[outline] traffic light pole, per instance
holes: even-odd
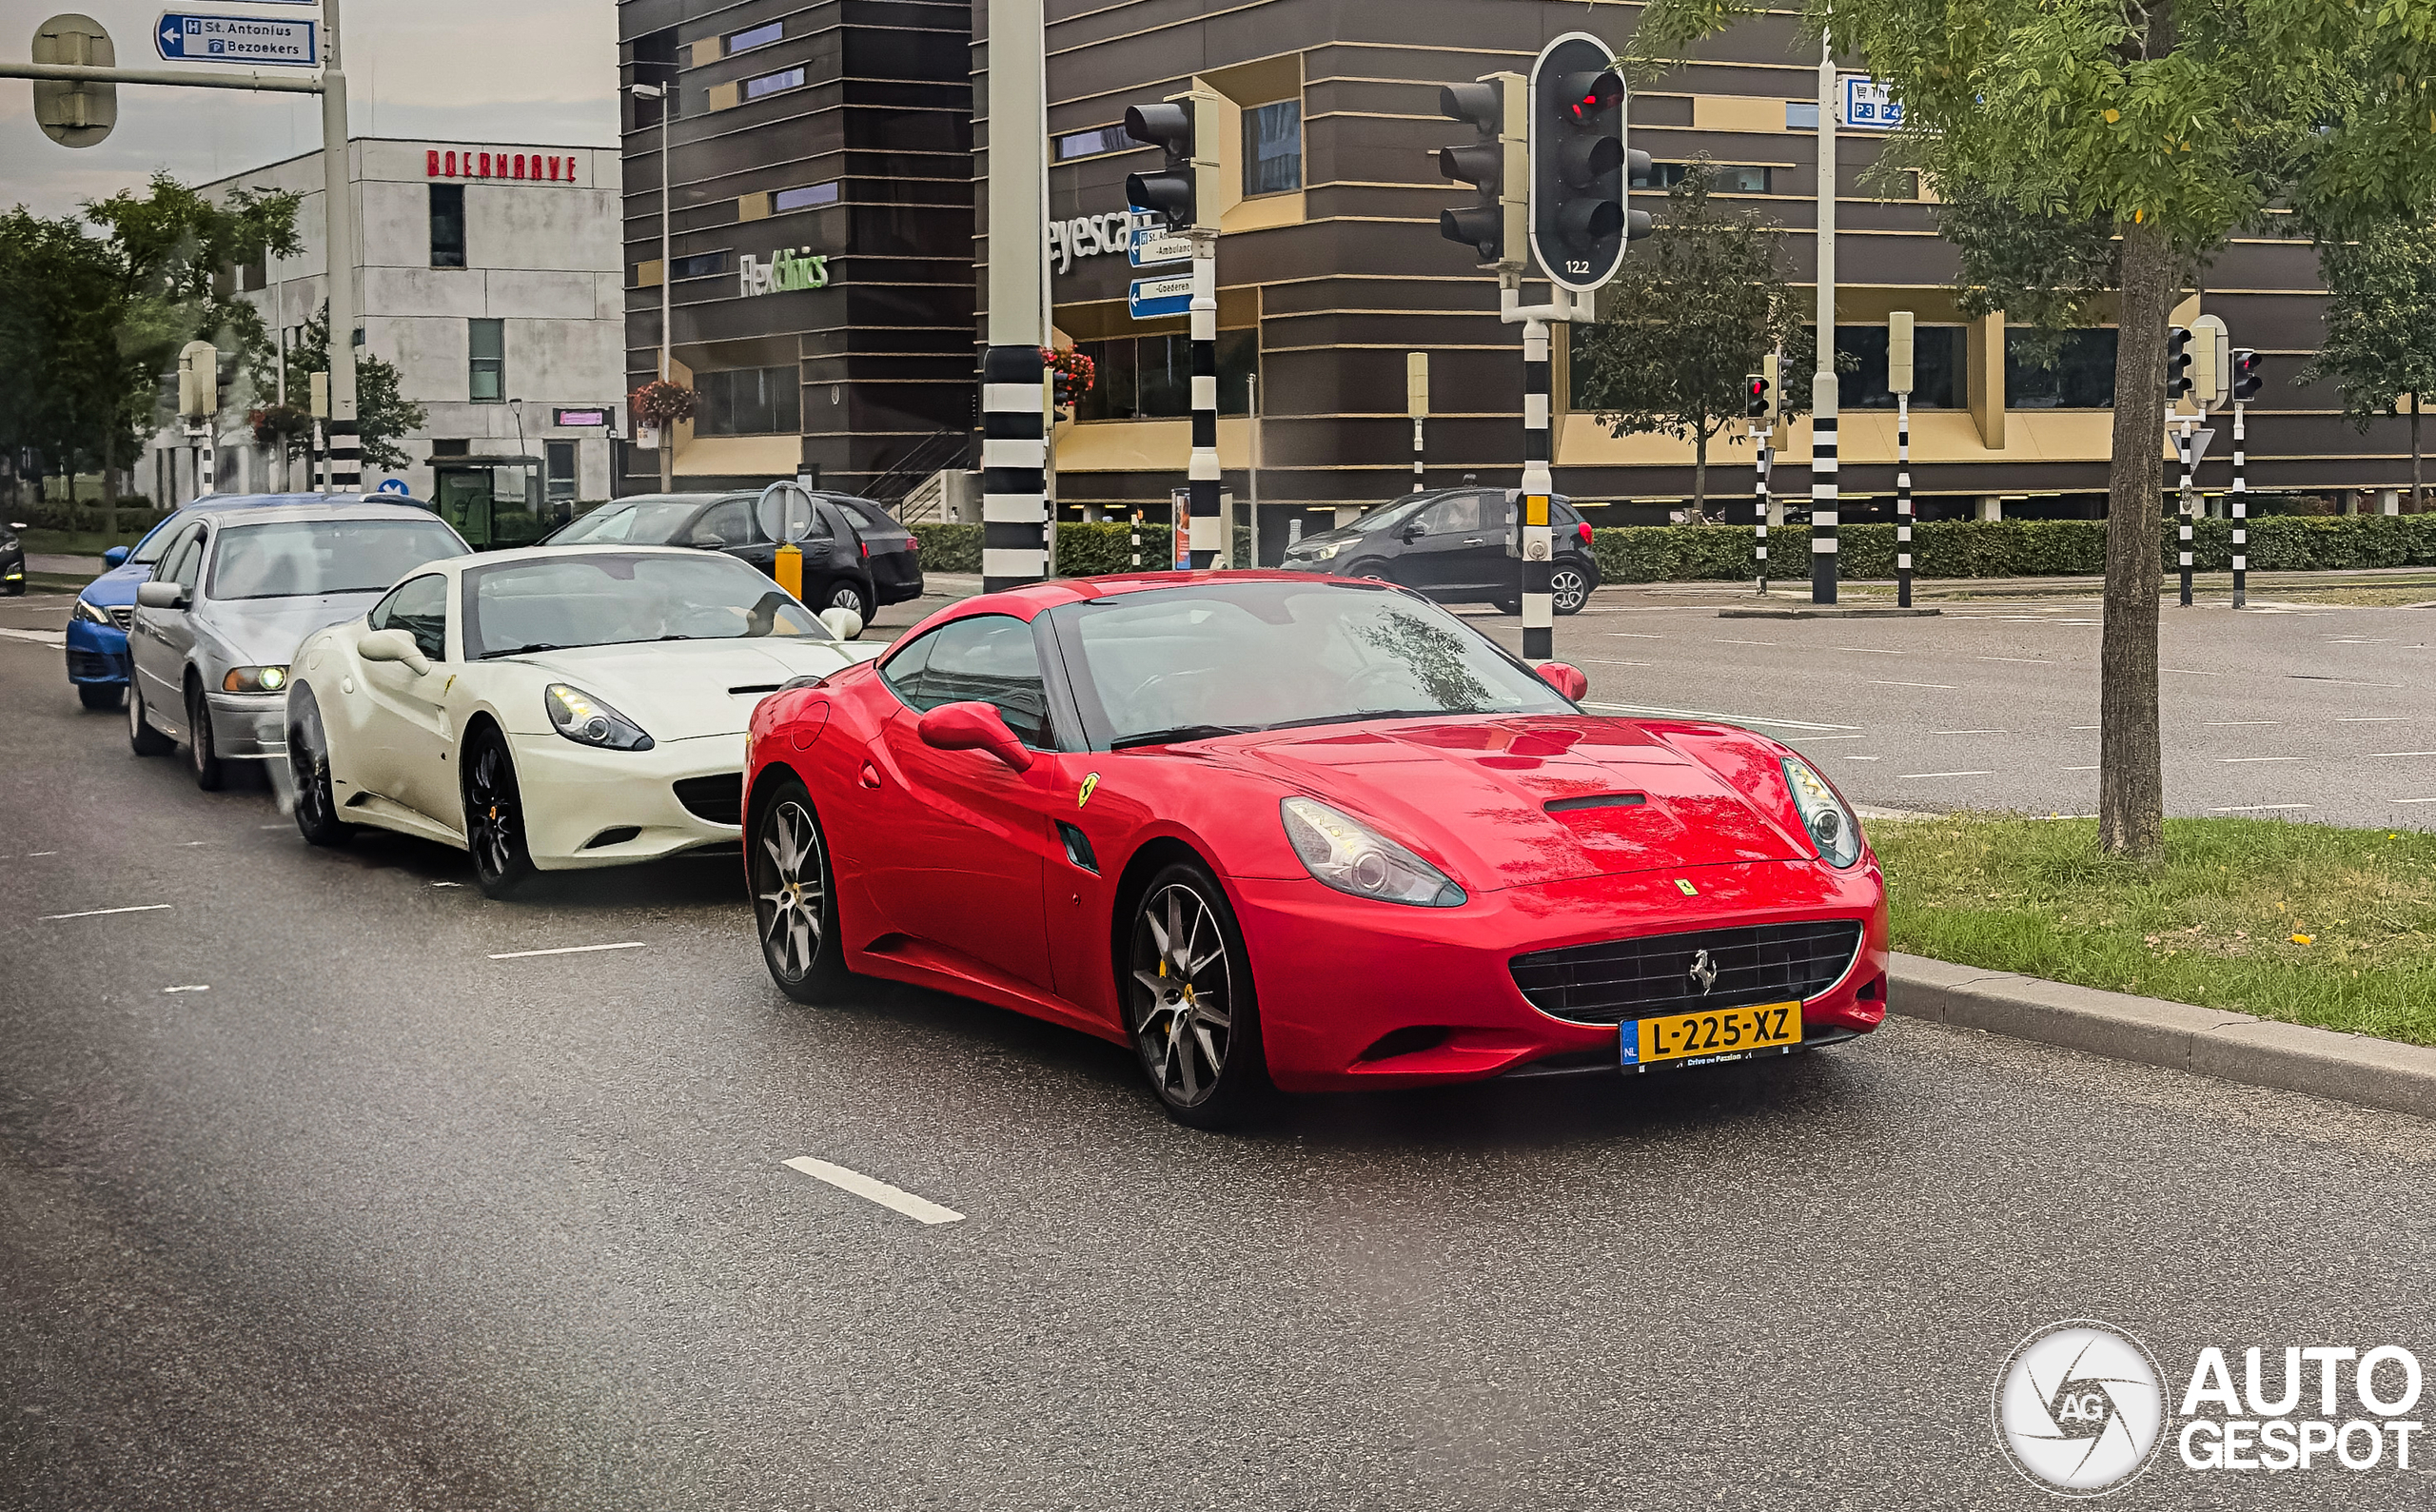
[[[1190,566],[1197,571],[1217,566],[1228,540],[1227,522],[1220,519],[1221,475],[1217,446],[1217,421],[1215,232],[1196,229],[1190,235],[1192,250],[1192,294],[1189,310],[1191,355],[1190,398],[1190,448],[1188,478]]]
[[[2235,609],[2246,608],[2246,453],[2245,404],[2237,400],[2232,407],[2231,558],[2232,565],[2232,602]]]
[[[1522,655],[1527,661],[1553,658],[1552,534],[1550,498],[1552,494],[1550,323],[1594,320],[1593,296],[1553,287],[1550,304],[1525,307],[1520,304],[1520,274],[1504,274],[1501,280],[1501,322],[1524,326],[1523,393],[1524,443],[1520,532],[1520,594],[1522,621]]]
[[[2192,469],[2190,448],[2193,422],[2186,418],[2180,423],[2177,450],[2180,466],[2179,574],[2180,583],[2179,606],[2191,607],[2193,602],[2193,582]]]
[[[346,83],[343,70],[338,0],[324,0],[323,10],[324,62],[322,95],[328,304],[327,355],[330,374],[329,472],[332,493],[358,493],[362,488],[355,344],[358,316],[355,282],[357,226],[352,196]]]
[[[996,592],[1043,579],[1048,570],[1045,471],[1049,435],[1042,348],[1045,323],[1041,301],[1045,211],[1043,189],[1045,66],[1042,0],[995,0],[990,10],[988,70],[988,344],[982,360],[983,591]]]
[[[1912,608],[1913,576],[1912,545],[1914,516],[1911,477],[1909,471],[1909,392],[1898,393],[1898,449],[1896,483],[1896,535],[1898,607]]]
[[[1834,98],[1837,74],[1830,37],[1822,31],[1818,84],[1818,116],[1817,141],[1817,368],[1813,380],[1812,542],[1812,593],[1814,604],[1832,605],[1837,601],[1838,461],[1837,455],[1838,381],[1835,368],[1837,139]]]
[[[1757,460],[1755,467],[1755,501],[1757,591],[1762,598],[1767,594],[1769,574],[1768,544],[1770,504],[1771,430],[1755,425],[1751,432],[1757,446]]]

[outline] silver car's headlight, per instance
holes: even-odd
[[[1467,900],[1464,892],[1444,874],[1412,852],[1336,810],[1308,798],[1297,796],[1282,800],[1281,815],[1288,840],[1312,877],[1326,886],[1356,896],[1424,907],[1455,908]]]
[[[113,625],[108,611],[79,598],[74,603],[71,613],[73,619],[104,626]]]
[[[243,666],[232,668],[224,677],[223,692],[245,694],[278,694],[287,687],[287,668],[284,666]]]
[[[545,689],[545,706],[554,728],[563,736],[578,743],[598,748],[629,751],[649,751],[656,744],[647,733],[601,700],[567,684],[554,682]]]
[[[1837,868],[1848,868],[1856,862],[1861,853],[1861,835],[1857,821],[1832,790],[1806,763],[1789,756],[1781,761],[1785,779],[1806,832],[1817,848],[1821,858]]]

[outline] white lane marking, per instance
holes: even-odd
[[[2394,752],[2367,754],[2367,758],[2401,758],[2436,756],[2436,751],[2400,751]]]
[[[783,1162],[786,1167],[892,1209],[929,1226],[963,1221],[963,1214],[853,1170],[810,1157],[796,1157]]]
[[[0,628],[0,637],[55,648],[64,647],[65,634],[61,631],[47,631]]]
[[[429,885],[435,888],[462,888],[464,884],[454,881],[433,881]]]
[[[621,942],[617,943],[491,953],[489,959],[501,960],[644,948],[644,942]]]
[[[1673,638],[1669,636],[1650,633],[1614,632],[1602,633],[1617,638]]]
[[[1832,734],[1820,735],[1803,734],[1798,737],[1806,744],[1823,741],[1848,740],[1867,737],[1865,734],[1856,733],[1852,734]]]
[[[2100,770],[2096,765],[2087,765],[2085,766],[2069,766],[2059,769],[2066,772],[2080,772]]]
[[[2386,644],[2396,643],[2392,638],[2369,638],[2346,637],[2342,638],[2327,638],[2331,643],[2361,644]]]
[[[2224,764],[2300,761],[2308,758],[2296,756],[2256,756],[2219,758]]]
[[[1880,756],[1854,756],[1843,758],[1852,761],[1865,761],[1872,762],[1884,759]]]
[[[2348,679],[2303,675],[2290,675],[2292,680],[2309,680],[2330,685],[2390,689],[2399,689],[2405,685],[2374,681]]]
[[[162,904],[126,907],[42,916],[38,921],[52,921],[128,913],[140,912],[166,911],[171,909],[172,905]]]
[[[1626,666],[1648,666],[1653,664],[1645,661],[1581,658],[1577,659],[1583,664]]]
[[[1870,648],[1840,646],[1828,649],[1850,653],[1890,655],[1899,656],[1904,654],[1900,650],[1881,648]]]
[[[2068,727],[2069,730],[2077,732],[2092,731],[2096,731],[2103,728],[2099,725],[2088,725]]]
[[[258,830],[265,831],[288,829],[288,824],[279,824],[258,825]]]
[[[2031,664],[2046,664],[2048,658],[2035,658],[1980,656],[1973,659],[2001,662]]]
[[[2009,731],[1994,729],[1965,729],[1928,732],[1933,736],[1955,736],[1995,734],[2002,735],[2011,733]]]
[[[2257,812],[2279,810],[2307,810],[2312,806],[2305,803],[2288,803],[2241,806],[2213,807],[2209,812],[2220,813]]]
[[[165,994],[169,994],[198,992],[206,992],[212,990],[209,985],[187,985],[167,987],[163,990]]]
[[[37,858],[56,856],[62,853],[54,851],[47,851],[38,853],[27,853],[27,858]]]
[[[2166,667],[2161,666],[2158,670],[2162,672],[2167,672],[2184,675],[2206,676],[2222,676],[2223,672],[2195,669],[2188,669]]]
[[[2396,798],[2388,800],[2398,804],[2410,804],[2436,803],[2436,797],[2412,797],[2410,798]]]
[[[2407,717],[2334,717],[2334,722],[2407,722]]]
[[[1856,726],[1733,715],[1711,712],[1614,703],[1586,703],[1584,707],[1660,717],[1676,717],[1719,721],[1750,725],[1765,725],[1807,731],[1823,732],[1858,730]]]
[[[192,840],[194,841],[181,842],[182,847],[190,848],[204,846],[209,842],[202,840]]]
[[[1776,648],[1779,643],[1722,638],[1710,638],[1712,643],[1767,647]]]
[[[1954,777],[1986,775],[1994,775],[1993,768],[1984,770],[1942,772],[1899,775],[1896,780],[1909,780],[1926,778]]]
[[[1917,682],[1879,679],[1866,679],[1870,685],[1886,686],[1896,686],[1942,691],[1956,691],[1952,685],[1944,685]]]
[[[2279,720],[2256,719],[2245,720],[2203,721],[2204,727],[2270,726],[2282,724]]]

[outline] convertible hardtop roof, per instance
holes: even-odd
[[[710,554],[692,548],[619,542],[578,542],[557,545],[538,545],[488,552],[434,565],[445,568],[489,567],[523,561],[554,560],[585,555],[662,555],[699,560]]]

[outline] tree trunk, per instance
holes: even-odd
[[[2161,854],[2163,808],[2158,687],[2159,596],[2161,578],[2165,335],[2182,283],[2182,263],[2164,229],[2151,224],[2123,226],[2119,332],[2112,450],[2102,638],[2100,704],[2099,843],[2102,854],[2146,860]]]
[[[1696,453],[1694,514],[1696,522],[1705,522],[1707,519],[1705,504],[1705,475],[1710,436],[1706,428],[1696,428]]]

